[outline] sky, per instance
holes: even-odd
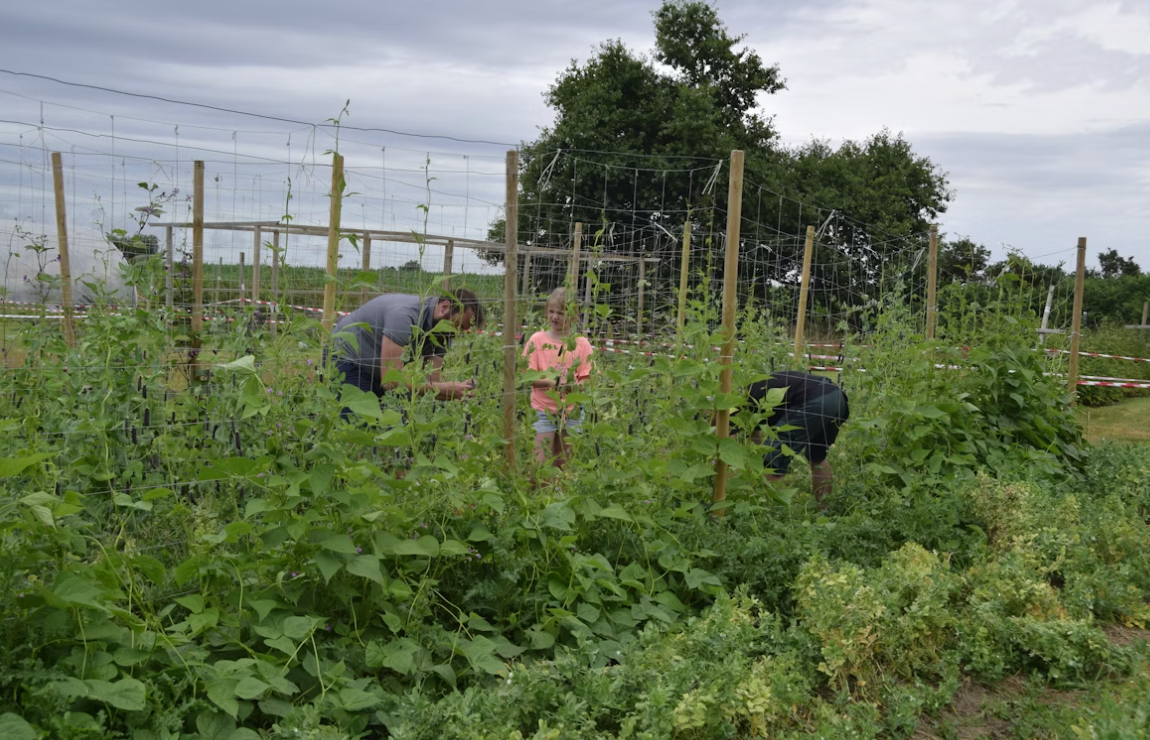
[[[817,0],[799,3],[770,0],[719,0],[719,15],[766,63],[778,65],[788,89],[759,100],[787,145],[864,138],[885,128],[903,133],[915,149],[947,172],[956,197],[939,223],[948,237],[966,236],[1002,254],[1011,247],[1043,262],[1073,261],[1077,237],[1088,237],[1089,266],[1097,266],[1097,252],[1112,248],[1150,270],[1150,2],[969,0],[942,2],[907,0]],[[55,0],[49,3],[5,3],[0,16],[6,39],[0,50],[0,68],[310,123],[335,117],[350,98],[349,125],[409,133],[345,133],[365,162],[379,149],[386,167],[413,171],[372,180],[364,164],[363,186],[377,199],[401,202],[409,216],[427,179],[422,165],[442,172],[433,188],[443,228],[474,237],[499,209],[502,159],[507,146],[533,139],[554,117],[541,95],[569,63],[585,61],[603,40],[618,38],[640,53],[653,47],[652,1],[436,0],[421,3],[333,1],[322,5],[300,2],[101,3],[98,13],[87,0]],[[55,148],[105,150],[108,113],[119,116],[116,135],[156,142],[178,122],[183,145],[197,141],[218,154],[217,211],[272,213],[282,208],[283,172],[254,158],[283,159],[285,133],[295,160],[309,147],[322,155],[324,141],[309,141],[306,127],[120,96],[0,73],[0,163],[8,178],[30,150],[13,143],[35,141],[39,101],[48,101],[45,117]],[[118,220],[128,216],[132,174],[124,163],[121,188],[112,166],[111,185],[121,190]],[[296,169],[296,189],[303,195],[323,173]],[[325,207],[320,199],[296,204],[319,219]],[[243,151],[244,159],[227,173],[227,151]],[[373,200],[358,206],[366,224]],[[19,173],[37,176],[31,163]]]

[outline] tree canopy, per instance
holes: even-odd
[[[764,228],[744,229],[744,253],[761,247],[773,255],[774,274],[757,273],[763,286],[797,281],[792,265],[803,246],[785,235],[801,234],[807,225],[823,226],[833,212],[838,217],[819,236],[826,247],[867,255],[862,268],[822,276],[826,285],[838,290],[837,301],[874,279],[901,239],[922,236],[952,198],[944,172],[927,158],[916,154],[905,137],[885,129],[861,141],[845,141],[837,147],[819,139],[797,147],[782,146],[767,107],[770,97],[786,89],[780,69],[744,45],[745,36],[730,33],[713,6],[697,0],[669,0],[654,12],[654,48],[649,54],[637,53],[618,40],[604,41],[586,62],[572,61],[543,95],[556,118],[534,141],[524,143],[521,156],[520,239],[531,245],[566,248],[576,220],[600,234],[604,249],[634,255],[665,249],[690,218],[695,233],[721,231],[727,196],[726,164],[733,149],[745,151],[744,218],[758,218],[764,202],[779,204],[763,219]],[[496,221],[488,234],[494,241],[503,239],[504,224]],[[486,258],[499,263],[503,255],[491,252]]]

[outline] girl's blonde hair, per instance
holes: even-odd
[[[563,287],[554,289],[547,299],[545,307],[549,309],[554,306],[563,307],[569,313],[576,313],[567,305],[567,289]]]
[[[552,291],[548,297],[545,305],[545,309],[550,309],[553,307],[559,307],[568,318],[567,325],[569,330],[573,330],[578,331],[579,317],[578,307],[573,303],[568,303],[568,290],[562,286]]]

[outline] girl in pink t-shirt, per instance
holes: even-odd
[[[569,330],[573,322],[574,313],[567,304],[567,293],[563,287],[552,292],[546,303],[546,316],[550,330],[536,332],[525,343],[523,355],[527,357],[529,370],[548,373],[532,383],[531,407],[536,411],[535,459],[541,466],[548,462],[561,469],[571,453],[567,438],[568,433],[579,433],[582,421],[582,410],[578,411],[578,418],[573,418],[574,404],[561,404],[572,387],[585,381],[591,374],[590,356],[595,352],[586,338],[569,336]]]

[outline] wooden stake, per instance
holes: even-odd
[[[505,248],[504,258],[505,266],[505,310],[502,337],[504,352],[504,420],[503,428],[505,444],[504,448],[505,460],[509,470],[514,471],[516,467],[516,408],[517,404],[516,383],[518,352],[516,337],[518,326],[516,315],[516,288],[518,225],[518,174],[519,160],[517,150],[508,150],[506,157]]]
[[[245,252],[239,252],[239,275],[238,279],[239,287],[239,297],[242,303],[243,295],[245,291],[245,275],[246,271],[245,262]]]
[[[804,336],[806,313],[809,291],[809,285],[814,241],[815,229],[813,225],[808,225],[807,230],[802,275],[795,336],[794,357],[796,362],[800,362],[804,352]]]
[[[583,222],[576,222],[575,227],[572,253],[569,261],[567,281],[567,286],[571,296],[571,302],[577,301],[577,290],[579,283],[580,265],[579,261],[581,248]]]
[[[277,305],[271,307],[269,314],[272,320],[271,327],[271,332],[274,337],[277,333],[277,329],[279,308],[278,281],[280,257],[279,247],[280,243],[278,230],[273,233],[273,257],[271,275],[271,298]]]
[[[204,161],[194,161],[193,207],[193,299],[191,328],[193,348],[198,349],[201,345],[200,333],[203,325],[203,269],[204,219],[203,215],[204,203]]]
[[[68,347],[75,347],[75,332],[73,318],[73,299],[68,240],[65,195],[61,156],[59,152],[52,152],[51,157],[53,171],[57,234],[57,240],[60,262],[61,296],[63,311],[63,324],[65,340]]]
[[[532,254],[530,250],[524,250],[522,283],[520,293],[523,305],[523,315],[526,316],[531,307],[531,300],[532,296],[531,283]]]
[[[637,333],[642,337],[643,321],[644,299],[645,277],[645,262],[640,254],[639,265],[638,299]]]
[[[681,353],[685,323],[685,314],[687,303],[691,234],[691,224],[689,220],[684,223],[680,272],[677,318],[676,320],[678,349],[677,354]]]
[[[372,239],[370,234],[364,234],[362,241],[362,271],[366,273],[370,271],[371,267],[371,243]],[[361,306],[369,300],[366,287],[361,290]]]
[[[445,290],[450,290],[451,286],[451,279],[453,267],[454,240],[449,239],[445,245],[443,269],[444,279],[442,285]]]
[[[728,198],[727,240],[724,270],[722,317],[722,326],[725,339],[719,359],[720,367],[720,394],[727,394],[731,391],[733,368],[733,355],[735,350],[737,298],[736,291],[738,275],[744,159],[744,151],[736,150],[731,153]],[[728,470],[726,462],[717,456],[715,464],[715,473],[713,493],[713,502],[725,501]],[[730,408],[718,408],[716,416],[716,435],[720,444],[729,437]],[[725,513],[721,509],[718,514]]]
[[[586,273],[586,277],[584,297],[584,305],[582,317],[582,322],[583,330],[587,332],[590,311],[592,306],[592,287],[591,272],[592,268],[590,263]]]
[[[335,152],[333,155],[329,221],[326,270],[327,281],[324,287],[324,297],[322,326],[325,332],[331,334],[335,321],[335,306],[338,253],[341,224],[342,195],[344,186],[343,163],[343,156]]]
[[[1148,325],[1148,321],[1150,321],[1150,301],[1146,301],[1148,302],[1144,302],[1144,306],[1142,316],[1141,324],[1144,328]]]
[[[223,259],[221,255],[218,263],[216,287],[215,290],[215,301],[218,302],[222,301],[222,271]]]
[[[167,267],[165,280],[166,298],[166,305],[169,310],[173,308],[174,302],[174,256],[173,227],[169,226],[165,228],[166,262]]]
[[[252,291],[251,296],[253,301],[260,301],[260,282],[262,239],[262,229],[258,226],[254,228],[254,236],[252,266]]]
[[[1085,273],[1086,265],[1086,245],[1088,240],[1084,237],[1079,237],[1078,242],[1077,266],[1073,304],[1069,368],[1069,390],[1071,394],[1071,404],[1076,403],[1081,325]]]
[[[938,228],[935,223],[930,226],[927,287],[926,326],[925,338],[932,341],[935,337],[937,314],[937,285],[938,263]]]

